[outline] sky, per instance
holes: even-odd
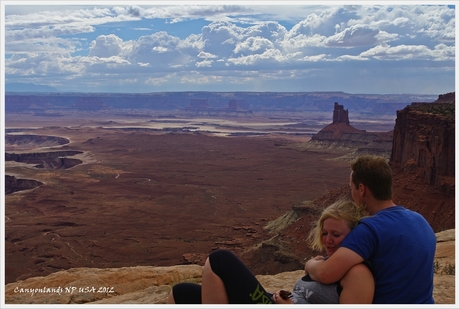
[[[200,1],[50,1],[46,2],[1,0],[2,74],[6,83],[30,83],[54,87],[60,91],[141,93],[173,91],[267,91],[288,92],[341,91],[349,93],[384,94],[408,93],[419,94],[440,94],[455,91],[458,78],[458,46],[455,42],[459,32],[455,15],[459,13],[458,1],[377,1]]]

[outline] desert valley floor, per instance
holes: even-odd
[[[45,184],[37,188],[8,194],[5,198],[5,227],[6,283],[74,267],[118,267],[140,265],[154,265],[165,266],[185,263],[195,255],[205,255],[218,248],[226,248],[238,251],[255,245],[270,236],[263,230],[266,224],[286,213],[293,205],[320,197],[329,190],[348,183],[349,163],[335,159],[341,154],[306,151],[300,146],[310,138],[304,135],[269,134],[265,135],[228,137],[200,132],[166,132],[138,127],[135,120],[114,121],[105,119],[84,120],[80,118],[52,119],[36,117],[32,121],[20,116],[7,118],[6,129],[16,128],[15,134],[28,134],[65,137],[71,141],[67,145],[41,147],[32,143],[24,145],[4,145],[7,153],[31,153],[59,151],[79,151],[83,153],[69,157],[84,162],[68,169],[37,168],[32,165],[9,161],[5,162],[5,174],[25,179],[35,179]]]

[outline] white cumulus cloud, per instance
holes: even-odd
[[[155,5],[142,3],[129,5],[107,3],[103,5],[73,6],[31,6],[7,5],[5,12],[5,73],[7,81],[28,78],[45,78],[55,85],[67,81],[78,81],[90,83],[93,78],[98,84],[127,81],[131,84],[164,85],[175,89],[173,84],[207,85],[240,81],[245,71],[245,84],[262,84],[259,79],[276,80],[276,76],[289,76],[293,78],[309,78],[307,72],[326,75],[334,70],[334,65],[359,66],[363,63],[398,62],[398,67],[411,66],[411,61],[426,61],[427,66],[433,66],[433,62],[446,66],[454,67],[456,37],[455,10],[445,5],[278,5],[227,5],[213,4]],[[249,74],[249,72],[261,72],[265,74]]]

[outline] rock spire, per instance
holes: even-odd
[[[344,106],[339,104],[337,103],[339,102],[335,102],[334,104],[333,119],[333,123],[344,123],[349,124],[348,110],[344,110]]]

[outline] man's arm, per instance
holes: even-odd
[[[351,267],[359,263],[363,262],[363,258],[359,255],[353,251],[347,248],[341,247],[326,260],[312,259],[306,262],[305,267],[305,271],[309,274],[311,278],[322,283],[327,284],[333,283],[339,281],[347,272]]]
[[[340,283],[343,289],[340,295],[340,304],[371,304],[373,300],[375,285],[374,277],[368,267],[362,263],[360,263],[352,267],[345,275],[340,281]]]

